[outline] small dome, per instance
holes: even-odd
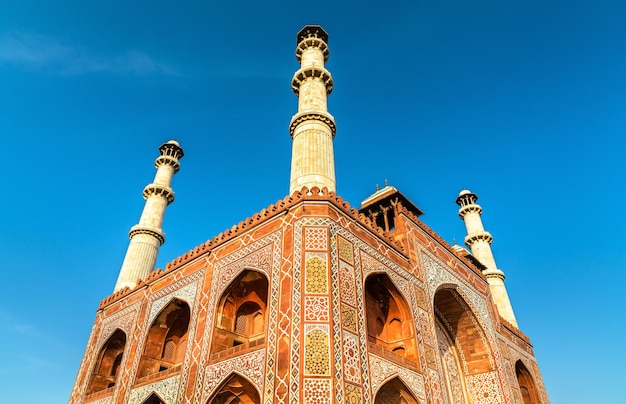
[[[472,194],[472,192],[466,189],[464,189],[459,193],[458,197],[469,194]]]
[[[166,143],[166,144],[170,144],[174,145],[178,147],[180,147],[180,144],[175,140],[171,140],[167,142]]]

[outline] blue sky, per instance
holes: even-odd
[[[175,137],[186,151],[174,183],[176,201],[167,211],[164,228],[168,238],[160,253],[158,267],[287,195],[291,146],[288,124],[298,105],[289,83],[296,68],[295,35],[304,24],[321,24],[330,33],[330,59],[327,65],[336,83],[328,105],[337,122],[335,152],[338,193],[355,207],[387,179],[426,212],[422,219],[447,241],[462,240],[466,232],[453,200],[463,187],[478,193],[485,226],[494,236],[493,250],[499,267],[507,274],[506,285],[521,328],[531,339],[552,403],[612,403],[623,402],[626,355],[620,345],[626,338],[626,306],[622,299],[626,253],[623,240],[625,191],[624,140],[626,129],[626,4],[620,1],[486,1],[328,2],[51,1],[4,1],[0,6],[0,132],[4,162],[0,255],[4,287],[0,295],[0,345],[4,347],[0,373],[6,403],[67,402],[99,302],[111,293],[128,243],[127,232],[137,221],[143,207],[142,188],[154,178],[153,163],[161,143]]]

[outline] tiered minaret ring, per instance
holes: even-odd
[[[471,250],[474,257],[487,268],[483,272],[489,285],[492,296],[499,313],[503,318],[512,324],[517,327],[517,323],[515,317],[504,283],[505,276],[503,271],[497,268],[493,254],[491,250],[491,245],[493,238],[489,232],[485,231],[481,220],[482,208],[476,202],[479,196],[467,190],[462,190],[456,199],[456,203],[460,206],[459,213],[460,218],[465,222],[467,233],[465,239],[465,243]]]
[[[297,45],[296,56],[302,67],[295,73],[292,82],[292,89],[299,98],[298,111],[293,117],[290,124],[290,133],[293,140],[290,186],[290,194],[306,186],[310,188],[316,186],[320,188],[326,187],[330,191],[336,191],[334,163],[333,141],[336,131],[334,117],[327,112],[327,97],[332,92],[333,82],[331,75],[324,67],[324,63],[328,60],[329,54],[328,45],[328,34],[319,26],[310,25],[303,28],[297,35]]]
[[[157,171],[153,182],[145,187],[143,191],[143,196],[146,202],[138,224],[132,227],[129,233],[130,241],[115,288],[115,292],[125,287],[133,288],[139,281],[144,279],[153,270],[156,263],[159,248],[165,241],[165,236],[162,230],[162,225],[166,207],[174,201],[174,193],[170,186],[174,175],[179,171],[180,165],[178,160],[184,156],[183,151],[178,142],[171,140],[160,146],[161,155],[156,159],[155,164]]]

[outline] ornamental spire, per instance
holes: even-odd
[[[333,82],[330,72],[323,67],[329,56],[328,43],[328,34],[318,25],[307,25],[297,35],[296,57],[301,66],[292,79],[292,89],[299,98],[298,111],[293,117],[290,124],[290,133],[293,140],[290,185],[290,194],[305,186],[311,188],[315,186],[321,188],[325,187],[330,191],[336,191],[334,163],[333,141],[336,131],[334,117],[327,112],[327,97],[332,92]]]
[[[170,140],[159,147],[161,155],[156,159],[155,164],[157,171],[153,182],[145,187],[143,191],[143,196],[146,202],[138,224],[132,227],[129,233],[130,241],[114,291],[117,291],[125,287],[133,288],[139,281],[144,279],[153,270],[156,263],[159,248],[165,241],[165,236],[162,230],[162,225],[166,207],[174,201],[174,191],[170,188],[173,176],[180,170],[179,159],[185,155],[178,142]]]
[[[471,250],[474,257],[482,264],[486,267],[483,271],[489,285],[492,296],[499,313],[503,318],[512,324],[517,327],[517,322],[504,283],[505,276],[503,271],[497,268],[491,248],[493,237],[489,232],[485,231],[481,220],[482,208],[476,202],[479,196],[467,190],[462,190],[456,199],[456,203],[460,206],[459,213],[460,218],[465,222],[467,233],[465,239],[465,243]]]

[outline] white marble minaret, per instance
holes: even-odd
[[[292,80],[292,89],[299,98],[298,111],[293,117],[290,124],[290,133],[293,140],[290,186],[290,194],[306,186],[310,188],[314,186],[321,188],[325,187],[330,191],[336,191],[334,163],[333,141],[336,131],[334,119],[327,111],[327,97],[332,92],[333,82],[331,75],[324,67],[324,63],[328,60],[329,54],[328,45],[328,35],[320,26],[310,25],[304,27],[297,35],[296,56],[302,67],[296,72]]]
[[[467,190],[462,190],[456,199],[456,203],[460,206],[459,213],[460,218],[465,222],[467,233],[465,240],[465,244],[472,250],[472,255],[482,263],[486,268],[483,272],[488,282],[493,299],[500,315],[506,320],[517,327],[517,322],[504,283],[505,276],[503,271],[498,269],[491,249],[491,245],[493,238],[489,232],[485,231],[481,220],[482,208],[476,202],[479,196]]]
[[[162,230],[162,225],[166,207],[174,201],[174,193],[171,188],[172,176],[180,170],[179,159],[183,157],[184,153],[178,142],[172,140],[160,146],[161,155],[156,159],[155,164],[157,171],[153,182],[145,187],[143,191],[143,196],[146,202],[138,224],[132,227],[129,233],[130,241],[114,291],[120,290],[125,287],[133,288],[139,281],[144,279],[153,270],[156,263],[159,247],[165,242],[165,236]]]

